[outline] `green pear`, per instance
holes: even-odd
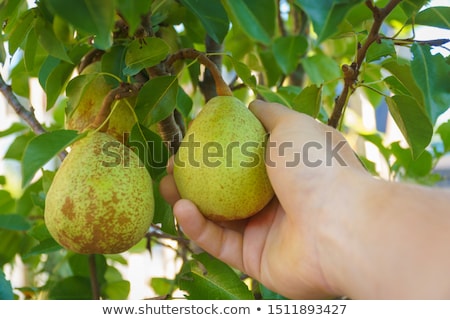
[[[251,216],[258,212],[270,201],[274,193],[267,175],[264,158],[267,134],[261,123],[241,101],[231,96],[218,96],[209,101],[193,121],[186,134],[174,159],[174,178],[181,197],[188,199],[195,203],[206,217],[215,221],[225,221],[243,219]]]
[[[72,79],[67,88],[68,103],[67,103],[65,128],[81,132],[90,126],[94,121],[101,108],[104,97],[115,87],[107,80],[107,76],[95,71],[99,68],[100,60],[86,67],[82,74]],[[112,135],[117,140],[125,143],[129,133],[136,122],[133,109],[137,97],[118,100],[117,105],[112,111],[110,116],[106,133]]]
[[[87,136],[74,143],[68,155],[64,160],[56,174],[47,194],[45,204],[45,222],[50,233],[59,244],[68,249],[78,253],[91,254],[119,253],[129,249],[144,237],[152,222],[154,213],[154,202],[151,177],[137,155],[125,146],[106,133],[89,131]]]

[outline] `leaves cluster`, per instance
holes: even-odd
[[[104,77],[115,89],[122,83],[139,84],[139,90],[130,106],[136,120],[127,141],[143,160],[155,183],[156,212],[153,230],[132,251],[141,252],[166,243],[167,239],[176,240],[176,258],[182,260],[182,267],[173,278],[154,278],[149,284],[157,295],[169,298],[179,288],[191,299],[249,299],[257,297],[274,298],[275,294],[258,285],[221,262],[205,254],[193,254],[191,245],[177,228],[169,206],[158,193],[158,182],[165,173],[165,165],[170,154],[165,133],[160,130],[162,122],[174,120],[180,132],[204,100],[205,86],[212,85],[198,62],[176,63],[169,68],[165,62],[170,55],[185,47],[212,54],[208,56],[221,67],[235,96],[245,101],[258,97],[269,101],[278,102],[325,122],[332,112],[343,85],[342,65],[354,62],[361,46],[367,39],[374,20],[372,5],[382,8],[390,1],[335,0],[323,1],[293,0],[210,0],[206,1],[184,0],[82,0],[78,1],[40,0],[32,8],[23,0],[0,1],[1,42],[0,60],[9,78],[2,85],[2,94],[9,90],[24,103],[15,110],[28,106],[33,92],[29,81],[36,78],[46,97],[44,109],[52,116],[51,124],[42,122],[47,132],[38,136],[30,127],[18,122],[0,132],[0,136],[12,139],[3,158],[21,163],[22,187],[17,197],[9,190],[5,176],[0,179],[0,266],[13,265],[17,255],[27,267],[29,283],[24,288],[13,288],[4,273],[0,271],[0,298],[15,298],[86,299],[100,296],[107,299],[125,299],[131,286],[118,270],[118,265],[128,263],[122,255],[87,257],[64,251],[50,236],[43,221],[45,195],[55,172],[42,169],[58,155],[81,136],[78,132],[64,129],[66,120],[97,77]],[[383,132],[358,130],[343,116],[340,129],[374,145],[385,161],[391,177],[432,184],[440,178],[432,171],[437,161],[450,150],[450,121],[441,123],[438,118],[448,109],[450,100],[449,59],[432,52],[433,41],[415,41],[413,30],[418,25],[425,25],[449,30],[449,7],[427,7],[425,0],[400,2],[384,20],[379,38],[369,47],[356,82],[352,84],[353,93],[364,95],[376,109],[386,106],[407,142],[407,147],[397,141],[386,145]],[[373,174],[378,174],[375,164],[361,154],[361,159]],[[95,64],[97,68],[86,75],[88,67]]]

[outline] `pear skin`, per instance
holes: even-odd
[[[152,222],[154,213],[154,203],[152,181],[148,172],[136,154],[107,134],[99,132],[89,132],[87,136],[76,142],[56,173],[53,181],[47,193],[45,204],[45,222],[50,233],[59,244],[68,249],[78,253],[93,254],[119,253],[129,249],[144,237]]]
[[[218,96],[209,101],[194,120],[188,130],[174,159],[174,178],[181,197],[193,201],[207,218],[216,221],[226,221],[243,219],[252,216],[265,207],[272,197],[274,193],[267,175],[264,158],[267,134],[261,123],[241,101],[234,97],[228,96]]]

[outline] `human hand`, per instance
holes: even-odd
[[[329,208],[324,198],[341,187],[338,182],[346,178],[348,171],[364,171],[359,161],[340,133],[303,114],[296,112],[278,104],[255,101],[249,107],[260,120],[270,135],[267,147],[266,166],[276,197],[259,213],[246,220],[220,224],[207,220],[190,200],[180,199],[172,174],[173,166],[171,161],[168,166],[168,174],[161,182],[160,187],[162,196],[173,205],[174,213],[185,234],[207,252],[256,279],[272,290],[290,298],[299,299],[315,299],[336,296],[341,293],[324,271],[320,255],[320,238],[323,232],[322,227]]]

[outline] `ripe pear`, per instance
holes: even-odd
[[[267,134],[261,123],[241,101],[231,96],[216,96],[209,101],[193,121],[186,134],[174,159],[174,178],[181,197],[188,199],[195,203],[203,214],[208,218],[215,221],[226,221],[243,219],[251,216],[258,212],[270,201],[274,193],[266,172],[264,157]]]
[[[86,67],[82,74],[72,79],[67,88],[68,104],[66,111],[66,119],[65,128],[81,132],[89,126],[95,119],[101,108],[104,97],[114,88],[114,85],[108,81],[107,76],[95,71],[99,68],[100,60]],[[135,122],[134,112],[130,107],[134,107],[136,101],[136,97],[119,100],[116,107],[112,111],[106,132],[114,137],[124,144]]]
[[[50,233],[59,244],[68,249],[78,253],[91,254],[119,253],[127,250],[143,238],[153,220],[154,210],[154,202],[151,177],[137,155],[125,146],[106,133],[89,131],[87,136],[76,142],[56,173],[53,181],[47,193],[45,204],[45,222]]]

